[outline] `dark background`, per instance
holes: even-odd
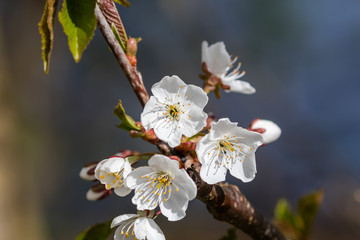
[[[165,0],[131,0],[132,8],[118,7],[129,36],[144,38],[139,45],[138,65],[148,89],[166,75],[178,75],[187,83],[203,85],[198,76],[201,71],[201,42],[206,39],[210,44],[224,40],[229,53],[238,57],[247,73],[243,79],[251,83],[257,90],[256,95],[224,94],[219,101],[211,93],[210,102],[204,110],[214,112],[217,117],[227,117],[245,127],[255,118],[271,119],[282,128],[283,134],[278,141],[257,150],[258,174],[252,182],[245,184],[229,175],[228,180],[238,186],[259,211],[271,219],[277,198],[286,197],[294,206],[297,199],[304,194],[320,188],[325,189],[325,198],[315,225],[313,239],[360,239],[360,154],[359,149],[360,123],[360,2],[356,0],[306,0],[302,1],[280,0],[222,0],[175,1]],[[78,233],[93,223],[104,221],[125,213],[135,213],[135,208],[130,201],[132,194],[124,199],[114,196],[100,202],[87,202],[85,194],[91,183],[80,180],[78,173],[85,163],[103,159],[122,149],[132,149],[140,151],[155,151],[154,147],[137,139],[130,139],[126,132],[114,127],[119,122],[112,113],[118,99],[122,99],[126,112],[138,121],[142,109],[127,81],[98,30],[79,63],[75,65],[67,45],[67,40],[58,21],[55,22],[55,39],[49,74],[45,75],[42,70],[40,35],[37,29],[45,1],[8,1],[0,0],[0,239],[61,240],[73,239]],[[195,200],[190,203],[185,220],[168,223],[164,217],[159,217],[157,221],[168,239],[219,239],[230,225],[214,220],[201,202]]]

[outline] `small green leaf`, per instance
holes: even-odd
[[[236,232],[236,228],[231,228],[227,230],[227,234],[224,236],[219,239],[221,240],[235,240],[237,239]]]
[[[304,196],[299,199],[297,206],[297,213],[299,217],[302,221],[304,225],[302,231],[303,239],[310,235],[315,218],[318,212],[320,206],[322,202],[324,194],[322,190],[319,190]]]
[[[95,6],[96,0],[64,0],[63,7],[59,14],[59,20],[63,27],[65,33],[68,37],[68,44],[71,52],[76,62],[80,60],[82,54],[92,38],[96,27]]]
[[[114,0],[115,2],[126,7],[130,7],[130,3],[126,0]]]
[[[108,221],[106,222],[94,225],[90,227],[78,235],[75,239],[76,240],[105,240],[109,238],[113,231],[114,230],[110,228],[111,224],[112,221]]]
[[[115,36],[115,37],[118,41],[120,45],[124,52],[126,52],[126,43],[124,43],[121,39],[121,37],[114,23],[112,23],[111,26],[111,28]]]
[[[54,21],[56,13],[56,9],[58,4],[58,0],[47,0],[45,6],[43,14],[40,22],[39,23],[39,31],[41,35],[42,47],[42,56],[44,67],[44,73],[48,73],[49,68],[50,56],[52,50],[54,35]]]
[[[142,129],[138,126],[137,126],[135,122],[130,116],[126,115],[124,108],[123,108],[121,100],[119,100],[118,104],[115,108],[114,113],[122,122],[122,123],[118,125],[118,127],[128,131],[133,130],[139,131]]]

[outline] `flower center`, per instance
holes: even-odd
[[[108,190],[112,188],[119,188],[123,182],[123,169],[119,172],[111,173],[107,173],[103,171],[100,172],[100,181],[104,184],[105,184],[106,189]]]
[[[168,174],[163,174],[158,177],[154,179],[154,182],[158,184],[156,186],[159,190],[161,187],[165,187],[170,185],[171,183],[172,178],[170,178]]]
[[[180,116],[180,109],[178,105],[174,104],[175,105],[168,105],[166,106],[167,110],[167,114],[166,114],[169,119],[170,117],[170,120],[178,121]]]
[[[223,139],[219,140],[218,144],[219,144],[220,151],[223,153],[227,153],[225,152],[229,151],[233,152],[234,150],[233,143],[232,145],[229,141],[229,139],[230,138],[226,137]]]

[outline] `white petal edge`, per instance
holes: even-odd
[[[134,230],[136,238],[140,239],[155,240],[165,240],[165,237],[163,233],[154,220],[144,217],[136,219],[136,220],[134,224]]]

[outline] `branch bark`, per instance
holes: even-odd
[[[197,186],[197,198],[206,204],[208,210],[216,220],[227,222],[240,229],[256,240],[285,240],[285,238],[279,230],[274,225],[255,209],[247,199],[240,191],[237,186],[226,183],[221,184],[209,185],[201,179],[198,171],[192,166],[186,170]]]
[[[210,185],[201,180],[198,170],[193,166],[187,169],[189,176],[193,179],[197,186],[198,191],[197,198],[206,204],[209,211],[216,220],[228,222],[248,234],[256,240],[285,240],[285,238],[277,228],[261,214],[253,208],[251,204],[235,185],[223,184]],[[116,19],[111,21],[116,21],[118,14],[112,14],[111,18],[106,18],[104,15],[115,10],[112,0],[99,0],[98,3],[102,7],[96,6],[95,10],[98,26],[130,83],[142,106],[148,101],[149,96],[144,86],[140,72],[130,64],[123,50],[114,35],[110,27],[110,19]],[[165,143],[160,141],[156,143],[159,150],[164,154],[169,156],[173,154],[173,150]],[[191,158],[188,162],[194,162]],[[185,166],[189,166],[186,162]],[[120,23],[121,21],[119,16]]]

